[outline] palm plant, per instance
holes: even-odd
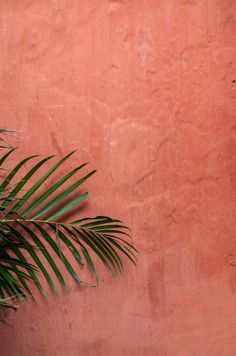
[[[40,159],[36,156],[27,157],[22,160],[11,170],[5,171],[0,183],[0,307],[6,307],[15,308],[14,300],[29,296],[33,297],[31,289],[33,281],[41,293],[46,297],[46,291],[42,285],[39,271],[44,276],[52,291],[57,294],[54,278],[56,277],[64,289],[69,289],[62,271],[62,265],[67,270],[72,278],[81,286],[88,285],[82,280],[63,250],[69,250],[79,266],[86,264],[91,271],[98,284],[98,276],[93,259],[94,253],[100,259],[113,276],[124,270],[121,255],[126,257],[135,264],[137,250],[127,240],[128,228],[119,220],[104,216],[87,217],[76,219],[70,222],[64,222],[63,216],[75,208],[86,199],[88,191],[71,198],[88,178],[95,174],[95,169],[72,182],[72,177],[81,172],[87,163],[81,164],[58,179],[47,188],[41,189],[50,178],[60,167],[64,167],[65,163],[75,152],[71,152],[63,158],[50,166],[44,173],[40,174],[45,164],[54,157],[50,156]],[[5,144],[1,147],[8,148],[0,158],[0,171],[16,149],[13,147],[9,148],[9,144]],[[24,176],[20,175],[20,170],[25,164],[33,161],[37,159]],[[0,129],[0,133],[7,133],[7,130]],[[2,142],[6,141],[1,138]]]

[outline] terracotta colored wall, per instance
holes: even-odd
[[[142,252],[138,269],[126,263],[126,273],[115,281],[101,268],[102,280],[99,288],[79,291],[71,281],[71,294],[47,304],[42,301],[36,306],[30,303],[24,304],[17,314],[10,317],[12,329],[1,326],[0,336],[1,355],[6,356],[122,356],[236,356],[236,161],[235,157],[236,141],[235,113],[236,109],[235,59],[236,55],[236,0],[57,0],[46,1],[1,0],[0,5],[0,86],[0,102],[1,125],[21,130],[23,153],[55,153],[62,154],[79,147],[78,160],[88,160],[99,169],[98,175],[87,184],[92,192],[87,212],[109,214],[122,218],[132,227],[137,246]]]

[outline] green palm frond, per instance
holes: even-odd
[[[68,256],[66,250],[70,251],[78,266],[87,265],[98,283],[98,277],[94,261],[94,253],[98,257],[114,277],[123,270],[122,257],[126,257],[136,265],[136,250],[127,240],[129,229],[119,220],[104,216],[99,216],[84,218],[70,222],[63,222],[62,216],[72,211],[87,198],[89,192],[78,193],[78,189],[97,171],[93,170],[79,177],[78,175],[88,163],[81,164],[55,181],[45,189],[45,183],[50,183],[50,178],[59,168],[64,166],[67,161],[76,152],[73,151],[57,162],[53,164],[38,178],[40,171],[54,156],[50,156],[40,159],[35,155],[24,158],[11,170],[7,172],[0,185],[0,306],[9,306],[7,298],[12,297],[21,298],[32,294],[30,288],[32,280],[44,296],[47,296],[40,279],[38,271],[41,272],[53,292],[58,293],[54,281],[55,276],[64,289],[69,289],[62,271],[62,264],[71,276],[80,285],[87,285],[82,279]],[[1,169],[16,148],[12,148],[0,158],[0,167]],[[22,178],[21,169],[25,164],[33,162],[36,158],[37,160]]]

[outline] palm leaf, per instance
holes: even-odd
[[[51,160],[53,156],[46,157],[36,162],[22,178],[21,170],[25,163],[30,162],[39,156],[27,157],[20,161],[6,176],[0,185],[0,197],[1,201],[0,210],[0,305],[12,306],[6,298],[21,298],[28,295],[32,296],[30,285],[33,281],[42,294],[46,297],[46,293],[41,283],[38,272],[41,272],[52,291],[57,294],[57,289],[54,281],[55,277],[66,292],[69,288],[61,271],[63,265],[72,278],[81,286],[88,285],[81,278],[68,257],[69,251],[79,267],[86,264],[98,284],[98,276],[94,260],[95,254],[111,273],[114,276],[123,271],[123,257],[127,258],[136,265],[136,255],[138,251],[126,240],[129,236],[128,227],[119,220],[104,216],[86,217],[64,223],[61,217],[65,214],[74,210],[87,198],[88,192],[75,193],[97,171],[93,170],[81,177],[76,178],[76,181],[68,184],[88,163],[81,164],[58,179],[47,189],[42,191],[41,187],[75,152],[74,150],[41,174],[36,181],[33,176],[39,175],[45,164]],[[0,158],[0,169],[2,169],[9,156],[14,152],[14,147]]]

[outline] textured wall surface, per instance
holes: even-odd
[[[37,306],[25,302],[18,312],[9,317],[12,328],[0,326],[1,355],[6,356],[190,356],[236,356],[236,183],[236,123],[235,119],[236,105],[236,0],[53,0],[49,1],[29,0],[1,0],[0,5],[0,104],[1,126],[18,129],[23,141],[21,145],[23,153],[55,153],[61,155],[79,147],[73,162],[87,160],[100,171],[87,185],[91,192],[90,202],[86,208],[88,213],[110,214],[125,220],[132,228],[136,246],[141,252],[138,268],[126,263],[126,273],[114,281],[101,267],[101,282],[98,288],[80,290],[71,282],[71,293],[48,303],[40,300]]]

